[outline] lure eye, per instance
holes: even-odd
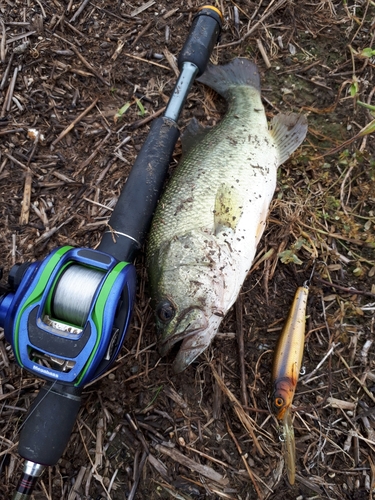
[[[277,408],[281,408],[284,404],[284,402],[283,398],[279,397],[277,397],[276,399],[275,397],[274,403]]]
[[[175,309],[171,302],[167,300],[165,300],[159,304],[156,310],[156,314],[158,318],[161,322],[166,323],[170,322],[173,318],[175,314]]]

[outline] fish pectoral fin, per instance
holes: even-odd
[[[234,187],[223,183],[219,187],[215,198],[214,219],[214,226],[216,235],[221,232],[226,228],[235,230],[239,222],[241,216],[243,212],[243,208],[238,190]]]
[[[181,137],[182,151],[184,156],[195,146],[201,141],[210,130],[210,128],[200,125],[196,118],[192,118]]]
[[[279,163],[280,165],[287,160],[290,156],[300,145],[306,137],[308,126],[306,117],[303,115],[291,113],[293,114],[279,114],[273,118],[270,124],[270,132],[274,139],[279,153]]]

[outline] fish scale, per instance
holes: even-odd
[[[157,210],[153,222],[153,228],[158,224],[158,231],[151,231],[149,242],[149,253],[153,252],[160,242],[198,227],[214,230],[214,210],[216,193],[223,183],[236,189],[246,212],[246,205],[250,204],[253,211],[257,209],[256,202],[260,200],[260,183],[271,183],[272,197],[276,180],[276,171],[278,164],[278,156],[275,143],[268,135],[268,127],[259,93],[248,87],[237,87],[232,90],[234,96],[230,99],[228,112],[221,123],[195,144],[179,166],[177,175],[173,175],[161,202],[165,208]],[[262,157],[265,149],[269,155],[266,166]],[[261,213],[266,201],[261,199],[260,208]],[[249,131],[255,128],[260,132],[250,134]],[[266,176],[272,168],[273,177]],[[255,111],[261,108],[263,112]]]
[[[275,190],[278,166],[298,147],[305,137],[307,129],[306,119],[299,115],[279,115],[272,120],[270,131],[261,99],[259,76],[256,66],[246,59],[238,58],[224,66],[210,66],[200,80],[224,96],[227,101],[228,109],[222,121],[212,129],[204,130],[193,123],[183,138],[183,157],[172,176],[155,212],[149,237],[147,258],[151,293],[156,312],[156,322],[159,335],[159,352],[165,355],[175,343],[183,341],[173,365],[176,372],[181,372],[210,344],[223,318],[236,299],[254,258],[257,246],[265,227],[269,206]]]

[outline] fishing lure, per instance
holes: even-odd
[[[292,486],[295,481],[295,445],[294,432],[291,414],[291,407],[297,384],[301,368],[304,349],[305,333],[305,324],[307,301],[309,290],[310,279],[297,289],[288,317],[280,336],[274,353],[274,357],[272,373],[272,398],[271,400],[272,410],[277,419],[281,422],[283,433],[281,437],[284,444],[285,461],[287,469],[288,480]]]

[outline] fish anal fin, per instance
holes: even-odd
[[[210,130],[210,128],[200,125],[196,118],[192,118],[182,135],[181,139],[182,149],[183,155],[185,155],[195,146],[201,141]]]
[[[279,163],[280,165],[287,160],[290,156],[300,145],[306,137],[308,126],[306,117],[303,115],[293,113],[291,114],[280,114],[275,116],[272,120],[270,126],[270,132],[274,139],[279,153]]]
[[[233,186],[222,183],[217,191],[215,201],[214,218],[215,234],[217,234],[227,227],[235,231],[243,211],[243,208],[238,190]]]
[[[256,244],[257,246],[263,234],[264,230],[265,229],[268,215],[269,207],[269,203],[267,202],[263,204],[262,210],[260,216],[259,222],[256,231]]]

